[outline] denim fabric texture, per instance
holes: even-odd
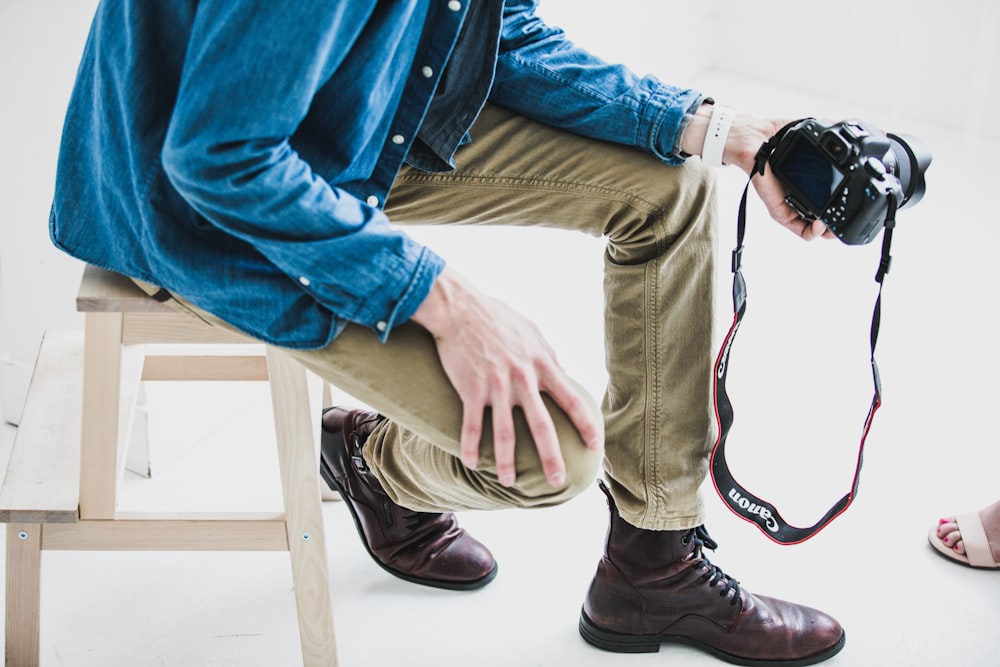
[[[383,341],[419,307],[444,261],[391,224],[381,208],[404,161],[424,171],[446,171],[487,99],[542,122],[587,136],[637,147],[672,165],[681,161],[673,151],[683,116],[703,99],[697,91],[672,87],[594,58],[536,16],[533,1],[469,0],[298,0],[292,3],[215,0],[168,2],[105,0],[98,7],[70,101],[62,141],[50,227],[53,243],[75,257],[166,288],[259,340],[287,347],[309,349],[326,346],[350,322],[366,327]]]

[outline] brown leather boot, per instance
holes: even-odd
[[[409,510],[393,502],[370,471],[362,455],[362,448],[372,431],[385,418],[373,412],[333,408],[324,412],[322,425],[320,473],[331,489],[338,490],[350,510],[367,551],[381,567],[393,575],[414,583],[451,590],[471,590],[483,587],[497,575],[497,565],[489,550],[459,527],[454,514],[426,513]]]
[[[703,555],[703,548],[715,549],[716,545],[702,526],[684,531],[653,531],[636,528],[621,518],[606,485],[600,483],[609,503],[611,518],[605,552],[584,602],[579,631],[588,643],[614,652],[657,652],[663,642],[683,643],[702,649],[723,660],[740,665],[812,665],[839,653],[845,642],[845,633],[836,620],[814,609],[749,593]]]

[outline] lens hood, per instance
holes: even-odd
[[[890,152],[894,155],[896,165],[895,174],[899,180],[903,191],[903,200],[899,208],[911,206],[920,201],[926,191],[926,184],[924,175],[932,160],[931,152],[919,139],[907,134],[897,134],[888,133],[891,144]]]

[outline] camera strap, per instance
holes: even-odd
[[[718,433],[711,457],[710,468],[714,485],[721,498],[736,515],[758,526],[765,535],[777,543],[789,545],[803,542],[815,535],[849,507],[857,494],[865,444],[874,416],[881,404],[881,383],[875,356],[875,348],[879,330],[883,281],[889,270],[891,261],[890,248],[898,203],[890,196],[883,237],[880,262],[875,279],[879,286],[872,317],[870,333],[871,364],[874,388],[872,403],[865,420],[858,451],[855,471],[850,491],[834,504],[819,521],[807,528],[790,525],[783,519],[775,506],[748,491],[733,478],[725,458],[725,448],[727,437],[733,422],[734,412],[725,387],[733,341],[746,311],[746,285],[741,269],[746,221],[747,197],[753,176],[757,173],[763,174],[768,158],[780,139],[793,124],[789,125],[762,146],[756,157],[755,166],[742,195],[737,226],[737,243],[732,255],[734,320],[722,345],[714,367],[713,396]]]

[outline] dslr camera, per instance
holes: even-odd
[[[891,203],[896,204],[892,211],[916,204],[925,192],[924,174],[931,161],[930,153],[916,138],[883,133],[868,123],[854,120],[825,125],[815,119],[807,118],[791,126],[778,142],[769,158],[772,171],[788,191],[786,202],[806,220],[820,219],[843,243],[857,245],[870,243],[886,223]]]

